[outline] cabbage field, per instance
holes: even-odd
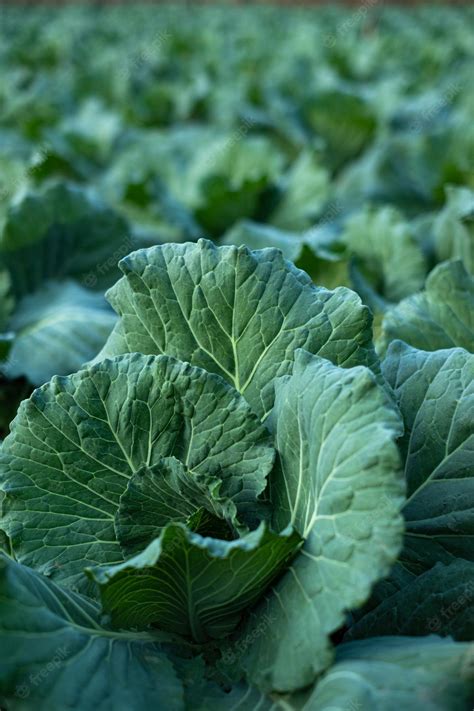
[[[474,693],[474,7],[433,5],[406,10],[369,0],[357,6],[308,8],[165,5],[0,6],[0,711],[472,711]]]

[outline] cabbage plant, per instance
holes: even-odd
[[[466,698],[465,645],[451,641],[376,637],[339,645],[335,665],[316,687],[311,685],[334,663],[334,632],[350,628],[376,583],[388,576],[394,563],[413,580],[421,573],[422,546],[428,551],[427,571],[437,562],[441,519],[434,539],[426,526],[421,547],[404,545],[404,517],[414,534],[434,479],[444,479],[459,504],[458,524],[462,527],[468,495],[453,471],[471,445],[456,418],[447,438],[453,437],[454,460],[434,436],[424,467],[417,458],[425,433],[412,409],[428,407],[427,420],[435,433],[440,412],[425,404],[431,380],[440,399],[447,379],[458,389],[448,397],[465,402],[472,356],[461,349],[431,354],[395,344],[381,367],[372,344],[371,313],[355,293],[343,287],[332,291],[317,287],[275,249],[256,251],[201,240],[196,244],[169,244],[135,252],[120,262],[123,275],[107,295],[119,318],[102,352],[94,361],[70,376],[57,376],[22,403],[1,451],[3,555],[0,560],[0,699],[9,709],[190,709],[343,708],[334,703],[378,703],[384,693],[372,672],[382,663],[393,671],[386,683],[400,701],[393,678],[414,685],[412,663],[423,649],[424,672],[415,679],[419,687],[436,687],[435,679],[453,678],[439,699]],[[440,546],[453,557],[470,555],[459,543]],[[378,586],[372,601],[372,617],[385,594]],[[431,673],[432,655],[442,666],[444,677]],[[355,629],[368,619],[362,611]]]

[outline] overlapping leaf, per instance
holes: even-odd
[[[444,640],[431,636],[422,639],[406,637],[375,638],[361,642],[345,644],[339,647],[335,665],[317,685],[315,690],[300,708],[303,711],[330,711],[342,709],[363,709],[367,711],[394,711],[402,707],[408,711],[418,711],[421,703],[426,711],[464,711],[468,707],[474,691],[473,645]]]
[[[196,657],[191,660],[182,659],[174,660],[184,685],[186,704],[190,711],[228,711],[229,707],[233,711],[283,711],[284,707],[280,705],[278,699],[272,700],[253,687],[243,682],[233,685],[231,690],[225,690],[215,682],[209,681],[206,677],[206,666],[202,657]]]
[[[328,636],[343,623],[346,610],[362,604],[367,598],[373,583],[387,573],[399,550],[402,537],[401,508],[403,489],[399,468],[399,459],[394,440],[401,432],[399,420],[370,371],[365,368],[342,369],[303,351],[298,351],[292,375],[279,379],[276,384],[276,400],[270,423],[274,431],[281,466],[272,474],[271,491],[275,528],[290,524],[305,538],[304,547],[281,579],[254,611],[241,634],[243,639],[249,636],[256,641],[246,649],[241,661],[249,676],[263,689],[292,690],[307,685],[329,664],[332,655]],[[257,634],[253,633],[265,615],[275,621]]]
[[[409,297],[387,311],[383,320],[383,340],[385,344],[394,339],[400,339],[417,348],[431,351],[444,348],[461,347],[474,352],[474,277],[469,275],[460,261],[441,263],[429,274],[424,291]]]
[[[401,342],[393,342],[382,365],[385,376],[392,387],[405,424],[405,433],[399,444],[405,463],[405,474],[407,485],[407,499],[403,511],[406,523],[405,545],[400,557],[400,565],[418,575],[439,561],[447,563],[459,557],[473,562],[474,508],[474,427],[472,415],[474,408],[474,356],[463,349],[453,349],[430,352],[417,350]]]
[[[362,363],[377,368],[371,340],[371,316],[354,293],[340,287],[333,292],[314,286],[308,276],[283,259],[280,252],[274,250],[250,251],[244,247],[217,247],[202,239],[196,244],[170,244],[135,252],[120,263],[124,276],[108,293],[108,298],[121,318],[99,358],[127,352],[166,353],[221,375],[244,396],[258,415],[263,418],[269,413],[273,402],[273,379],[290,371],[296,347],[302,347],[346,367]]]
[[[297,548],[301,539],[295,532],[288,530],[279,535],[271,532],[264,523],[256,530],[234,541],[226,541],[208,538],[192,533],[182,524],[168,524],[159,538],[152,542],[143,552],[119,565],[103,567],[89,571],[89,575],[98,583],[103,607],[117,627],[142,628],[151,625],[192,638],[199,643],[211,638],[220,638],[229,634],[239,621],[242,611],[257,600]]]
[[[432,568],[419,576],[411,575],[410,580],[404,580],[397,590],[397,579],[394,575],[390,580],[395,587],[393,594],[389,594],[350,628],[345,638],[351,640],[382,635],[414,635],[418,636],[436,633],[444,636],[448,635],[459,641],[468,641],[474,639],[474,563],[459,558],[447,565],[438,563]],[[383,587],[387,591],[387,583]]]
[[[116,318],[108,306],[102,294],[91,292],[72,281],[58,282],[48,282],[33,294],[22,297],[7,325],[11,336],[11,347],[7,364],[0,368],[8,378],[26,377],[33,385],[41,385],[56,375],[66,375],[77,370],[101,349],[115,324]]]
[[[156,704],[171,711],[185,711],[183,688],[171,663],[161,649],[158,636],[150,633],[118,632],[103,626],[99,608],[89,600],[74,593],[68,592],[25,566],[21,566],[0,552],[0,631],[2,638],[0,649],[0,702],[12,711],[25,711],[35,708],[56,710],[70,708],[92,708],[102,711],[153,708]]]
[[[141,552],[170,522],[182,522],[201,533],[203,525],[214,526],[220,534],[214,537],[230,536],[238,525],[236,506],[232,500],[222,497],[219,492],[223,481],[216,477],[203,476],[193,473],[178,460],[173,457],[162,458],[152,469],[145,468],[133,474],[120,500],[120,505],[115,517],[115,532],[123,550],[128,554]]]
[[[268,434],[244,400],[219,377],[165,356],[154,357],[137,354],[128,354],[83,370],[70,377],[56,378],[38,390],[21,405],[10,436],[5,440],[1,455],[2,483],[6,496],[2,526],[10,535],[19,560],[70,585],[83,585],[82,570],[88,565],[120,563],[124,558],[115,534],[114,518],[130,478],[144,466],[152,467],[164,457],[176,456],[192,473],[222,477],[221,496],[232,499],[244,518],[247,510],[252,515],[258,497],[264,488],[274,457]]]

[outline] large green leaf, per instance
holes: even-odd
[[[368,368],[341,369],[322,359],[298,350],[292,375],[277,380],[275,406],[269,422],[274,429],[281,466],[272,473],[271,491],[275,528],[290,524],[306,539],[302,550],[285,574],[252,614],[241,636],[254,635],[255,641],[243,656],[242,663],[253,681],[262,689],[293,690],[309,684],[330,662],[332,654],[328,636],[343,624],[346,610],[363,604],[376,580],[387,574],[398,553],[402,539],[401,505],[404,487],[400,475],[399,457],[394,440],[402,431],[399,419]],[[265,618],[274,620],[258,634],[254,634],[260,623]]]
[[[400,339],[417,348],[431,351],[444,348],[461,347],[474,352],[474,278],[467,273],[461,260],[439,264],[430,274],[426,282],[425,290],[406,299],[387,311],[383,320],[383,340],[385,344],[395,339]]]
[[[191,637],[198,642],[204,642],[208,639],[224,637],[238,624],[242,611],[258,599],[295,551],[301,539],[294,531],[287,530],[281,534],[272,533],[263,522],[256,530],[239,539],[227,541],[203,537],[188,530],[183,524],[171,523],[143,552],[119,565],[101,567],[88,571],[99,586],[104,611],[110,615],[113,623],[119,627],[144,628],[151,624],[168,631]]]
[[[165,708],[171,711],[183,711],[185,707],[183,689],[172,665],[160,648],[159,637],[151,633],[117,632],[102,625],[100,611],[92,602],[74,593],[65,591],[52,582],[0,553],[0,631],[2,638],[0,649],[0,702],[10,711],[30,711],[34,709],[61,711],[68,709],[96,709],[100,711],[142,711],[147,708]]]
[[[113,283],[117,276],[117,261],[133,249],[133,243],[128,233],[127,223],[118,215],[95,198],[77,187],[59,183],[47,188],[41,192],[28,194],[18,203],[9,208],[3,232],[0,238],[0,264],[8,270],[12,277],[12,288],[17,297],[34,291],[47,279],[73,278],[91,288],[102,289]]]
[[[250,251],[244,247],[218,247],[201,239],[197,244],[169,244],[135,252],[120,263],[124,276],[108,293],[108,299],[122,318],[99,357],[137,351],[144,353],[166,353],[222,375],[244,396],[258,415],[264,418],[273,404],[273,379],[290,371],[296,347],[302,347],[346,367],[362,363],[377,367],[371,340],[371,316],[353,292],[341,287],[332,292],[314,286],[308,276],[285,260],[278,250]]]
[[[384,599],[350,628],[345,639],[350,640],[382,635],[414,635],[418,636],[434,633],[451,636],[460,641],[468,641],[474,638],[474,563],[459,559],[447,565],[440,563],[419,576],[412,575],[410,581]]]
[[[273,464],[274,454],[268,434],[242,397],[219,377],[166,356],[146,356],[135,353],[105,361],[67,377],[56,377],[22,404],[1,452],[1,473],[5,492],[4,517],[0,524],[10,535],[19,560],[70,585],[81,584],[83,566],[118,563],[124,559],[114,531],[114,518],[131,476],[145,466],[151,467],[167,456],[176,456],[192,473],[222,477],[221,495],[234,501],[239,511],[253,513],[257,498],[266,486],[266,477]]]
[[[408,497],[403,510],[406,523],[405,545],[400,557],[400,565],[412,572],[418,574],[432,567],[438,561],[447,563],[458,557],[473,561],[474,509],[474,430],[472,414],[474,410],[474,356],[461,348],[431,352],[417,350],[397,340],[390,345],[383,367],[385,376],[392,387],[405,424],[405,432],[400,442],[400,448],[405,461],[405,473]]]
[[[56,375],[65,375],[77,370],[87,361],[94,357],[104,344],[116,321],[116,316],[110,309],[103,296],[82,287],[72,281],[48,282],[34,293],[25,296],[20,300],[14,313],[8,324],[9,330],[14,336],[7,364],[1,368],[8,378],[26,377],[33,385],[41,385]]]
[[[474,692],[473,644],[459,643],[430,636],[422,639],[406,637],[375,638],[364,641],[345,644],[338,648],[336,663],[317,685],[315,690],[301,707],[301,711],[342,711],[360,709],[364,711],[398,711],[401,707],[407,711],[419,711],[420,707],[427,711],[467,711]]]
[[[229,535],[236,521],[236,508],[234,502],[221,496],[219,492],[222,485],[221,479],[193,473],[178,460],[173,457],[161,459],[152,469],[145,468],[133,474],[120,500],[120,505],[115,517],[115,527],[117,538],[126,554],[137,553],[145,548],[161,531],[170,521],[190,523],[195,521],[199,524],[208,519],[200,514],[203,509],[211,515],[211,522],[214,518],[222,519],[222,531],[228,523]]]

